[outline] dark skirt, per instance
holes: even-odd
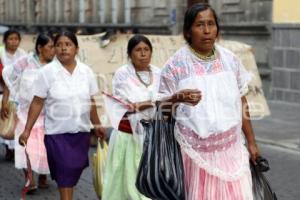
[[[45,145],[47,153],[48,161],[50,172],[51,178],[57,182],[58,187],[74,187],[77,183],[81,175],[83,170],[89,165],[88,155],[90,140],[90,133],[86,132],[80,132],[75,134],[71,133],[58,134],[52,135],[45,135]]]

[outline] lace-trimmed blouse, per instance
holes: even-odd
[[[174,56],[169,59],[161,74],[161,83],[160,83],[158,99],[169,96],[183,89],[199,89],[202,93],[202,100],[195,106],[191,106],[184,104],[180,104],[177,109],[176,115],[178,123],[194,131],[200,138],[206,138],[214,134],[222,133],[240,124],[242,120],[241,111],[241,97],[247,93],[248,88],[248,84],[251,78],[250,74],[246,71],[241,62],[232,52],[220,46],[216,46],[216,59],[209,61],[204,61],[200,59],[186,46],[176,52]]]

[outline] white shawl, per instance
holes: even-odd
[[[113,90],[112,95],[124,102],[128,102],[133,103],[147,101],[154,99],[157,92],[160,78],[160,69],[152,65],[150,65],[153,80],[151,85],[147,87],[141,83],[136,75],[133,65],[129,63],[123,66],[116,71],[114,75],[112,84]],[[128,109],[120,103],[105,95],[103,96],[107,113],[111,122],[113,128],[118,129],[120,121]],[[141,119],[148,119],[152,117],[153,113],[153,109],[146,109],[144,111],[129,115],[129,120],[133,131],[133,135],[140,146],[142,147],[144,136],[144,130],[140,122]]]

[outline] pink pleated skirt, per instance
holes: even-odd
[[[35,125],[32,130],[29,138],[27,142],[27,150],[31,164],[32,170],[35,172],[39,174],[48,174],[50,173],[48,163],[46,150],[44,142],[45,130],[43,125],[39,126]],[[20,136],[24,130],[25,124],[23,123],[19,120],[15,131],[15,167],[19,169],[25,169],[27,168],[27,164],[25,154],[24,147],[20,145],[18,141]],[[38,120],[41,121],[41,119]]]
[[[247,149],[244,144],[239,127],[234,127],[225,132],[211,135],[206,138],[202,138],[197,135],[191,130],[180,125],[178,125],[180,132],[177,132],[177,139],[181,145],[185,175],[186,200],[253,200],[252,187],[252,180],[249,163],[249,154]]]
[[[185,173],[186,200],[253,200],[252,189],[252,183],[250,170],[246,172],[238,179],[233,181],[229,181],[223,180],[216,176],[211,175],[194,163],[192,159],[188,155],[183,152],[183,158]]]

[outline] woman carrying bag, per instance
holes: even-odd
[[[22,145],[26,144],[30,135],[32,128],[44,105],[45,113],[45,138],[44,140],[47,154],[51,177],[56,181],[60,194],[61,200],[69,200],[73,199],[73,191],[83,171],[89,164],[88,156],[90,137],[91,122],[93,124],[95,134],[100,137],[105,138],[105,132],[98,117],[94,97],[98,90],[96,79],[94,74],[90,68],[75,58],[79,50],[77,38],[73,33],[66,31],[60,33],[55,37],[54,42],[56,57],[53,61],[42,68],[35,83],[34,96],[30,106],[27,121],[24,130],[18,142]]]
[[[4,33],[3,38],[3,42],[4,46],[0,46],[0,57],[3,67],[4,68],[8,66],[13,64],[16,60],[26,55],[26,53],[23,49],[19,47],[20,45],[21,39],[21,35],[18,31],[13,29],[9,29]],[[4,143],[6,147],[6,151],[5,160],[9,161],[13,161],[14,159],[14,140],[4,140],[0,137],[0,143]],[[4,92],[5,85],[2,85],[2,88],[0,85],[0,91]],[[9,105],[6,105],[2,103],[2,108],[4,108]]]
[[[38,75],[38,73],[41,68],[52,60],[55,54],[52,36],[45,34],[39,34],[36,40],[35,51],[18,59],[15,63],[5,68],[3,72],[3,77],[5,81],[6,85],[9,90],[6,95],[12,94],[13,98],[18,102],[17,113],[17,117],[18,119],[15,131],[15,167],[18,169],[24,169],[25,177],[27,176],[27,165],[24,149],[25,148],[18,144],[19,138],[24,129],[30,104],[33,98],[33,92],[34,82]],[[28,141],[27,146],[27,150],[31,163],[31,167],[33,171],[39,174],[38,185],[41,188],[46,188],[48,187],[46,174],[49,174],[49,170],[44,142],[44,113],[41,112],[31,132],[31,136]],[[8,109],[4,107],[1,110],[1,118],[8,118]],[[29,192],[36,190],[37,186],[33,180]],[[8,99],[7,96],[2,99],[5,106],[7,103],[3,101]]]
[[[115,72],[113,79],[113,96],[108,94],[104,95],[107,113],[109,114],[112,125],[115,128],[112,133],[109,142],[108,159],[106,163],[103,190],[102,200],[116,200],[125,199],[144,200],[148,199],[139,192],[135,185],[136,178],[141,157],[145,131],[140,121],[142,119],[148,119],[152,117],[153,111],[151,102],[156,93],[159,82],[160,70],[151,64],[152,49],[152,45],[148,38],[142,35],[135,35],[128,40],[127,53],[130,60],[129,63],[122,66]]]
[[[249,164],[249,156],[254,163],[259,154],[250,120],[247,101],[245,97],[251,77],[239,60],[232,52],[215,44],[219,31],[218,20],[214,10],[207,4],[197,3],[187,10],[184,17],[183,34],[187,44],[176,52],[167,62],[161,73],[161,81],[159,91],[159,99],[173,103],[176,113],[175,136],[182,149],[185,176],[186,200],[249,200],[253,199],[252,188],[252,182]],[[248,146],[245,146],[244,136]]]

